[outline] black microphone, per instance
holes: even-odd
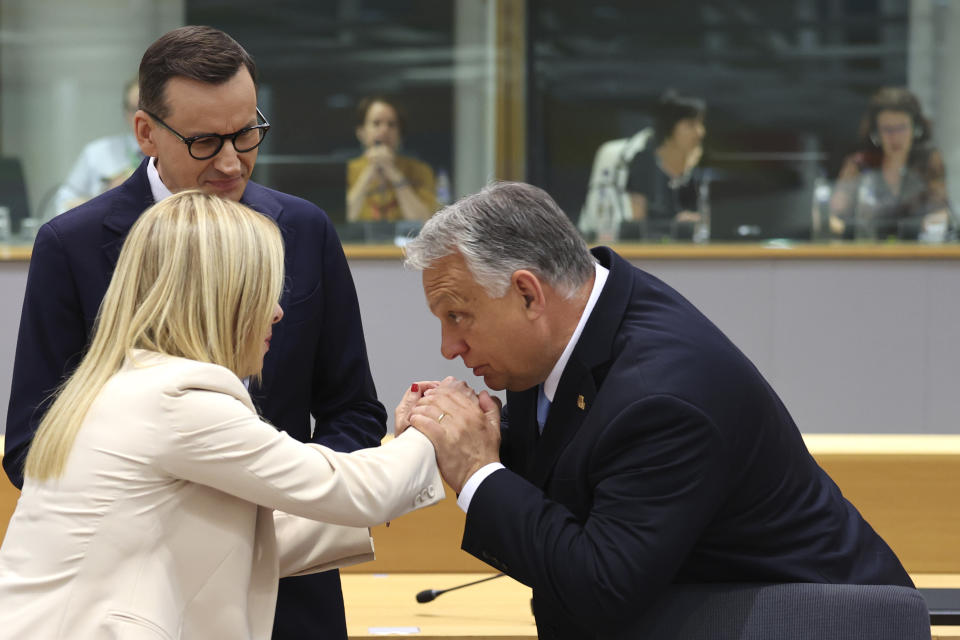
[[[443,590],[429,589],[424,590],[416,594],[416,599],[418,603],[425,603],[433,601],[438,596],[447,592],[459,589],[498,578],[503,577],[505,573],[498,573],[496,575]]]

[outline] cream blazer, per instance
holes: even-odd
[[[279,578],[329,569],[373,559],[373,545],[367,528],[443,499],[444,491],[429,439],[413,429],[382,447],[347,454],[296,441],[259,419],[241,380],[223,367],[136,350],[96,398],[78,435],[63,477],[41,483],[28,477],[0,552],[0,638],[111,640],[270,639]]]

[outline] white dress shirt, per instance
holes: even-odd
[[[156,165],[156,157],[151,157],[148,164],[147,169],[148,178],[151,190],[155,203],[159,202],[173,194],[171,190],[165,186],[159,175]]]
[[[580,318],[577,326],[560,357],[555,364],[547,378],[542,384],[544,393],[551,404],[564,369],[574,349],[604,286],[609,274],[609,270],[595,262],[595,278],[589,298]],[[504,467],[503,463],[495,462],[486,465],[473,474],[467,481],[458,496],[457,503],[464,512],[468,511],[470,502],[475,492],[480,485],[490,474]]]

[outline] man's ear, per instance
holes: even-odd
[[[158,153],[156,147],[153,137],[158,132],[152,120],[143,110],[137,110],[133,117],[134,121],[133,126],[135,135],[139,146],[144,155],[150,157],[157,157]]]
[[[511,278],[511,287],[523,301],[525,309],[525,313],[531,318],[536,318],[543,314],[545,310],[545,298],[544,289],[538,277],[528,270],[519,270],[514,272]]]

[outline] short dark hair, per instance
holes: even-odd
[[[241,45],[223,31],[207,26],[195,26],[191,25],[172,30],[159,38],[144,53],[139,68],[140,108],[162,117],[168,116],[168,106],[165,100],[165,88],[171,78],[182,77],[214,85],[222,84],[233,78],[242,66],[246,68],[255,84],[257,80],[256,67],[252,58]]]
[[[669,89],[663,93],[654,109],[653,115],[654,121],[654,133],[655,141],[658,145],[671,136],[678,122],[687,119],[703,119],[706,112],[706,104],[701,98],[682,96],[672,89]]]
[[[380,95],[373,95],[361,99],[358,103],[355,110],[356,126],[360,127],[364,125],[366,120],[367,114],[373,104],[379,102],[388,105],[395,111],[399,134],[404,135],[406,127],[406,117],[403,109],[395,99]]]

